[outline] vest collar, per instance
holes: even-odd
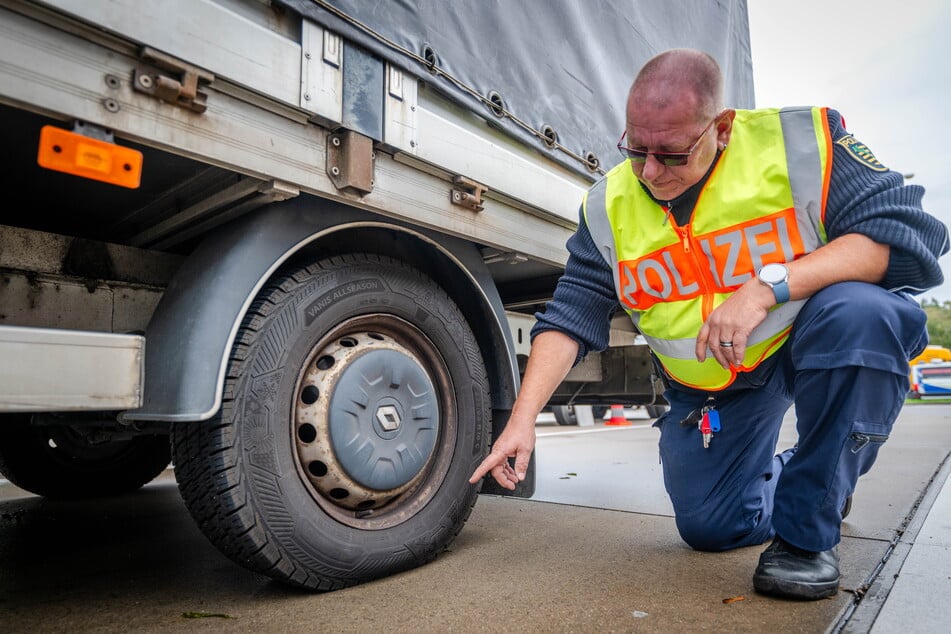
[[[722,151],[718,149],[714,159],[706,172],[699,181],[690,187],[683,193],[674,199],[669,201],[658,200],[638,178],[638,183],[651,199],[659,205],[668,209],[668,217],[672,215],[677,225],[682,226],[688,224],[690,220],[699,195],[720,158]]]

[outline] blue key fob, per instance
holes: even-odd
[[[710,428],[712,432],[720,432],[720,422],[718,410],[712,409],[707,412]]]

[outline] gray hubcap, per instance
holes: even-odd
[[[311,485],[323,498],[344,509],[363,511],[378,508],[410,489],[422,479],[434,453],[439,434],[439,401],[436,388],[421,360],[413,352],[388,335],[369,331],[348,333],[330,341],[312,354],[301,376],[295,409],[296,442],[299,461]]]

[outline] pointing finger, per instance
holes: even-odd
[[[492,471],[502,463],[505,462],[505,457],[501,454],[492,451],[482,462],[473,473],[469,480],[469,484],[475,484],[489,472]]]

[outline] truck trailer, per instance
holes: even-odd
[[[505,493],[488,480],[475,487],[466,482],[506,423],[530,349],[529,331],[563,271],[583,192],[619,159],[613,145],[623,128],[625,94],[638,67],[661,50],[685,45],[712,53],[724,71],[729,106],[753,107],[746,0],[634,1],[322,0],[0,0],[0,139],[5,157],[0,177],[9,196],[0,215],[0,471],[11,483],[40,496],[67,498],[130,494],[172,465],[182,498],[199,528],[222,553],[250,570],[308,590],[333,590],[420,565],[437,556],[461,530],[480,493]],[[552,406],[623,404],[657,406],[663,402],[649,353],[623,312],[612,320],[611,346],[577,365],[552,398]],[[531,476],[513,494],[532,496]]]

